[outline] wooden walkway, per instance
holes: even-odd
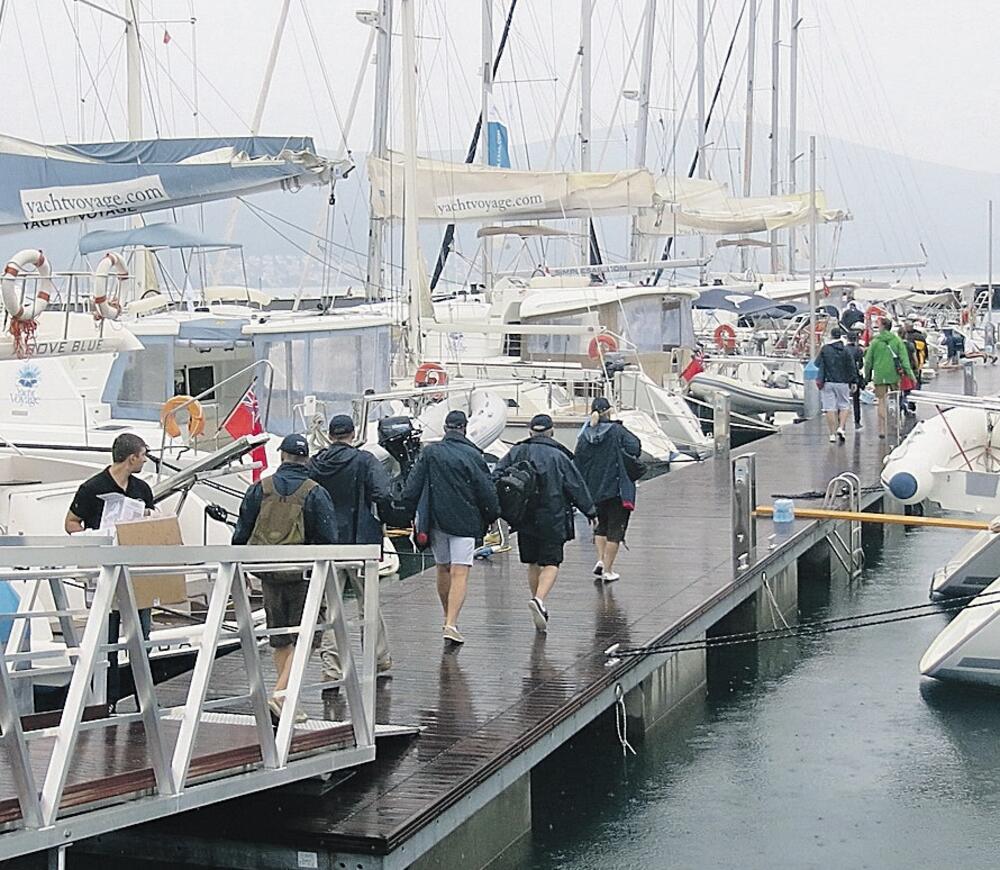
[[[468,643],[460,649],[443,648],[440,633],[442,620],[432,570],[381,587],[394,664],[391,679],[380,680],[377,721],[421,725],[424,733],[409,741],[379,746],[377,760],[322,797],[279,793],[258,795],[151,824],[160,833],[378,855],[390,853],[619,679],[634,662],[607,669],[603,650],[613,643],[635,644],[670,638],[737,584],[731,564],[729,463],[709,461],[642,483],[625,550],[616,564],[622,580],[607,586],[593,582],[594,555],[586,525],[579,525],[549,602],[551,617],[549,635],[538,635],[529,616],[526,579],[514,553],[473,567],[468,598],[459,623]],[[876,486],[887,442],[876,439],[875,408],[864,408],[865,431],[849,431],[846,445],[829,444],[821,419],[792,427],[733,453],[756,452],[759,501],[769,503],[774,495],[825,490],[828,481],[843,470],[857,472],[866,488]],[[338,694],[327,692],[306,708],[311,715],[337,719],[344,714]],[[1000,387],[997,369],[979,367],[981,394]],[[944,374],[934,384],[934,390],[962,391],[961,372]],[[758,540],[767,540],[772,523],[760,520]],[[216,666],[217,679],[226,680],[225,660]],[[796,533],[815,525],[798,520]]]

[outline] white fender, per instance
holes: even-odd
[[[51,268],[42,251],[35,249],[24,249],[15,254],[6,264],[0,286],[4,308],[13,321],[28,322],[36,320],[47,308],[51,295],[56,291],[51,279]],[[33,301],[22,304],[16,280],[26,266],[32,266],[40,277]]]
[[[96,266],[94,288],[100,287],[103,279],[103,293],[93,296],[93,302],[101,319],[116,320],[120,317],[122,308],[118,301],[121,292],[114,294],[114,300],[109,300],[107,289],[109,273],[113,270],[118,279],[119,287],[129,276],[125,263],[121,256],[115,252],[108,251]]]

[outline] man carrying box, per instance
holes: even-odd
[[[142,469],[147,459],[147,446],[140,436],[124,432],[116,438],[112,446],[112,464],[79,486],[64,521],[65,531],[69,534],[100,529],[105,503],[101,496],[120,495],[143,502],[147,510],[154,509],[153,494],[148,484],[136,476]],[[113,713],[120,693],[120,681],[117,664],[118,655],[115,649],[108,654],[109,667],[107,693],[109,713]],[[109,614],[108,643],[115,644],[119,643],[120,613],[115,609]],[[139,612],[144,640],[148,640],[151,629],[151,608],[142,608]]]
[[[240,507],[239,517],[232,541],[233,545],[321,545],[338,543],[334,506],[327,491],[309,477],[309,447],[305,436],[294,434],[285,437],[279,447],[281,464],[274,474],[248,488]],[[301,625],[308,585],[301,571],[260,573],[268,628],[287,628]],[[278,674],[274,694],[285,691],[289,680],[296,638],[290,634],[276,634],[269,637]],[[282,701],[272,695],[269,704],[273,718],[280,717]],[[305,715],[297,714],[297,721],[305,720]],[[313,645],[318,645],[318,632]]]

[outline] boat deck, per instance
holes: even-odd
[[[800,521],[768,545],[772,523],[758,520],[758,550],[749,568],[737,575],[731,561],[730,465],[725,459],[711,460],[642,483],[627,543],[616,564],[622,580],[609,586],[593,582],[593,549],[586,526],[579,524],[549,602],[551,617],[549,635],[538,635],[529,616],[526,578],[514,552],[474,566],[460,626],[468,642],[461,648],[442,647],[440,609],[432,569],[381,587],[394,664],[390,678],[379,680],[377,721],[418,724],[424,731],[413,740],[380,746],[377,759],[322,796],[280,792],[252,796],[144,826],[143,833],[264,844],[377,856],[395,852],[498,773],[513,772],[524,753],[540,758],[557,746],[552,734],[566,723],[577,729],[587,721],[569,722],[639,663],[631,659],[609,669],[603,650],[613,643],[640,644],[686,636],[722,600],[785,552],[821,538],[816,521]],[[830,479],[847,470],[860,475],[867,505],[879,498],[878,476],[888,444],[876,437],[875,407],[864,407],[864,432],[849,431],[846,445],[829,444],[823,420],[804,422],[732,453],[756,453],[758,501],[769,504],[774,496],[824,491]],[[342,717],[342,699],[329,691],[305,706],[311,716]],[[1000,389],[999,368],[978,367],[980,394]],[[948,372],[934,382],[934,390],[962,392],[962,372]],[[216,679],[224,682],[236,670],[224,660],[216,664]]]

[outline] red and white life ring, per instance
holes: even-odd
[[[428,362],[420,365],[415,373],[414,380],[414,385],[421,388],[435,386],[445,386],[448,381],[448,374],[445,368],[437,362]]]
[[[104,292],[98,292],[93,296],[93,301],[97,314],[97,319],[117,320],[121,316],[122,307],[119,301],[121,284],[129,278],[128,270],[122,257],[115,252],[108,251],[98,264],[95,270],[95,290],[100,287]],[[113,298],[109,298],[107,287],[109,274],[113,271],[118,279],[119,292],[115,293]]]
[[[879,306],[872,305],[865,311],[865,329],[862,336],[862,341],[867,345],[880,330],[880,325],[879,320],[883,317],[887,316],[887,311]]]
[[[592,338],[588,346],[588,357],[593,360],[598,360],[606,354],[618,352],[619,347],[617,341],[612,335],[603,333]]]
[[[728,324],[720,324],[715,330],[713,335],[716,346],[721,349],[727,351],[733,351],[736,347],[736,333],[734,328]]]
[[[33,249],[24,249],[15,254],[6,264],[0,286],[4,307],[12,320],[23,323],[33,322],[44,312],[55,289],[51,279],[51,267],[41,250]],[[32,301],[22,303],[16,280],[26,266],[33,266],[40,279]]]

